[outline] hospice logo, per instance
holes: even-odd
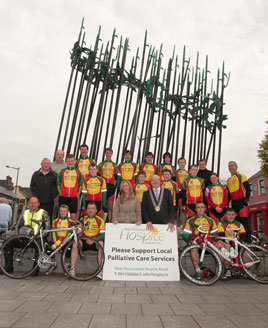
[[[140,241],[141,243],[154,242],[160,242],[164,240],[165,240],[165,234],[164,232],[160,232],[159,229],[154,227],[154,230],[152,231],[127,231],[124,229],[122,229],[120,235],[119,239],[121,240],[132,241]]]

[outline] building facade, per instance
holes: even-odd
[[[264,176],[261,170],[255,174],[248,179],[250,187],[251,192],[249,200],[249,206],[251,224],[254,231],[262,231],[268,237],[268,178]]]

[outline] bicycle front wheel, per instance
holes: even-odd
[[[246,274],[251,278],[256,281],[260,283],[268,283],[268,250],[258,245],[247,245],[246,248],[241,248],[239,255],[240,262],[243,266],[244,265],[243,269]]]
[[[20,235],[14,236],[4,242],[1,249],[1,268],[4,274],[11,278],[15,279],[19,279],[24,278],[28,276],[36,270],[38,265],[38,258],[40,254],[40,248],[37,242],[29,236],[20,234]]]
[[[181,270],[184,276],[189,280],[197,285],[206,286],[210,285],[216,282],[220,278],[222,271],[222,263],[220,258],[214,250],[210,248],[206,248],[203,260],[200,264],[201,277],[196,276],[196,271],[192,259],[192,257],[196,256],[200,258],[202,251],[202,247],[199,245],[192,245],[187,247],[183,250],[179,261]]]
[[[89,280],[97,276],[102,269],[104,264],[104,252],[103,248],[99,242],[89,237],[78,237],[78,243],[76,244],[74,240],[67,244],[63,251],[62,256],[62,266],[67,275],[77,280],[84,281]],[[75,263],[74,270],[70,270],[68,263]]]

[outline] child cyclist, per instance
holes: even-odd
[[[237,234],[237,238],[241,241],[246,239],[246,236],[244,227],[239,221],[235,220],[236,216],[236,211],[232,208],[227,208],[225,214],[225,216],[223,220],[219,222],[218,227],[218,235],[222,237],[230,238],[234,238],[235,236],[235,232],[231,229],[240,229],[240,230]],[[218,249],[224,248],[230,251],[233,242],[229,241],[224,242],[223,240],[218,240],[215,245]],[[229,261],[223,260],[224,265],[226,270],[225,274],[222,279],[232,278],[231,277],[231,273],[229,268],[230,266],[228,262]]]
[[[87,205],[86,212],[87,210],[87,216],[83,217],[79,220],[83,228],[82,235],[86,237],[90,237],[95,240],[99,242],[99,243],[103,248],[104,244],[105,228],[105,223],[103,219],[96,215],[97,211],[97,207],[94,201],[89,201]],[[76,243],[73,243],[71,254],[71,263],[70,274],[75,277],[75,266],[77,261],[78,255],[78,247]],[[81,245],[84,249],[88,249],[95,246],[91,240],[85,241],[80,241]],[[101,254],[99,249],[98,252],[98,262],[101,263]],[[97,276],[97,278],[102,279],[102,270]],[[98,250],[95,247],[94,250]]]
[[[69,211],[69,209],[68,205],[61,204],[59,208],[59,217],[54,219],[52,222],[52,229],[70,228],[71,224],[72,221],[68,215]],[[60,246],[65,239],[66,238],[73,232],[69,230],[65,230],[63,231],[56,231],[52,233],[53,243],[51,247],[53,251]],[[70,251],[67,251],[66,257],[66,261],[65,265],[69,266],[70,264]],[[49,274],[57,267],[55,266],[51,266],[49,270],[45,273]],[[53,258],[52,261],[55,262],[55,258]]]

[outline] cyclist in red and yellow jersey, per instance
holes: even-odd
[[[159,167],[159,174],[162,182],[163,180],[164,182],[163,171],[165,169],[167,169],[171,171],[171,174],[172,178],[175,177],[175,167],[171,164],[172,162],[172,157],[171,153],[167,152],[163,154],[163,159],[164,163],[160,164]]]
[[[144,171],[139,171],[137,175],[138,183],[133,186],[133,189],[136,197],[139,199],[140,203],[142,203],[143,196],[144,192],[149,190],[150,189],[150,185],[146,183],[145,184],[145,179],[146,175]]]
[[[184,180],[182,204],[184,210],[185,209],[185,205],[187,205],[187,212],[188,216],[193,216],[196,214],[195,209],[195,205],[199,200],[199,202],[203,202],[204,196],[203,198],[203,194],[205,187],[204,180],[201,178],[197,177],[198,169],[197,165],[192,165],[190,168],[190,176]]]
[[[71,215],[71,219],[74,221],[76,220],[78,203],[78,199],[80,196],[82,188],[82,183],[83,181],[81,172],[75,168],[75,156],[69,153],[66,157],[67,168],[62,169],[59,173],[57,179],[57,185],[59,196],[59,205],[65,204],[69,206]]]
[[[226,210],[225,215],[223,219],[218,225],[218,235],[221,237],[232,238],[232,240],[235,236],[235,232],[231,229],[240,229],[240,230],[237,234],[237,238],[241,241],[245,240],[246,236],[245,230],[243,226],[240,222],[235,219],[236,217],[236,213],[234,209],[232,208],[226,208]],[[230,251],[231,247],[235,245],[230,241],[217,240],[219,241],[214,245],[219,249],[223,247],[229,251]],[[230,266],[229,262],[223,259],[223,262],[226,270],[225,275],[221,278],[224,279],[231,278],[231,273],[229,268]]]
[[[127,180],[131,183],[132,187],[135,183],[135,178],[137,174],[138,170],[138,167],[136,163],[132,162],[132,153],[128,150],[127,149],[124,153],[124,159],[125,161],[121,163],[117,166],[117,187],[119,188],[122,180]]]
[[[163,172],[164,181],[161,182],[161,186],[162,188],[170,190],[173,202],[173,207],[174,205],[175,212],[177,212],[177,206],[179,194],[179,189],[177,183],[175,182],[171,179],[172,175],[170,170],[168,169],[164,169]]]
[[[88,177],[89,177],[89,165],[95,163],[96,163],[95,160],[89,157],[88,156],[88,147],[86,144],[82,144],[80,147],[80,156],[76,161],[76,167],[81,173],[83,177],[83,181],[84,180]]]
[[[211,218],[205,215],[206,206],[202,201],[197,201],[195,205],[197,214],[187,220],[185,226],[182,237],[183,237],[184,241],[190,244],[194,244],[192,240],[199,236],[202,233],[197,229],[201,226],[203,231],[210,231],[213,236],[217,235],[218,228],[216,222]],[[200,256],[197,248],[191,249],[191,256],[193,264],[195,268],[196,279],[201,279]]]
[[[107,199],[108,219],[110,223],[112,221],[113,205],[115,197],[116,185],[116,165],[111,159],[113,154],[113,150],[110,148],[106,148],[104,151],[105,156],[105,160],[98,165],[98,172],[102,178],[104,178],[106,182],[107,190]]]
[[[219,182],[219,178],[217,174],[213,172],[210,176],[210,179],[212,184],[206,188],[206,201],[208,205],[209,209],[209,216],[211,217],[217,222],[223,218],[224,216],[226,206],[228,202],[228,195],[227,188],[221,184]]]
[[[154,164],[153,163],[154,156],[152,152],[147,152],[145,156],[145,163],[143,163],[140,165],[139,166],[139,171],[144,171],[146,175],[145,179],[145,183],[150,184],[150,177],[155,174],[158,174],[158,167]]]
[[[178,160],[178,164],[179,168],[177,169],[175,174],[177,183],[180,191],[179,194],[178,207],[179,205],[179,214],[178,212],[179,217],[180,229],[183,229],[186,219],[186,212],[185,207],[183,208],[182,204],[183,192],[182,192],[184,184],[184,180],[190,176],[190,173],[186,170],[185,169],[186,164],[186,160],[184,157],[180,157]]]
[[[87,216],[83,217],[79,220],[81,225],[83,226],[83,230],[82,235],[86,237],[90,237],[95,240],[99,242],[102,247],[104,246],[105,228],[105,223],[103,219],[96,215],[97,213],[97,208],[95,202],[89,202],[87,206]],[[70,274],[75,277],[75,268],[78,256],[78,248],[76,243],[73,243],[71,254],[71,263]],[[90,239],[88,240],[79,241],[83,249],[91,249],[98,252],[98,260],[100,264],[102,258],[100,249],[97,248]],[[97,276],[97,278],[102,279],[102,270]]]
[[[96,164],[90,164],[89,170],[90,172],[90,176],[84,180],[82,194],[82,207],[83,209],[87,208],[87,206],[88,202],[92,202],[93,201],[96,205],[98,212],[103,208],[101,207],[106,207],[107,195],[107,191],[105,179],[97,175],[98,169]]]
[[[232,206],[238,215],[236,219],[241,223],[242,223],[246,231],[246,242],[251,243],[251,229],[249,223],[249,213],[248,202],[250,195],[250,189],[248,181],[245,175],[237,172],[238,167],[236,162],[230,161],[228,164],[228,166],[231,176],[228,180],[227,183],[228,192],[231,200]]]

